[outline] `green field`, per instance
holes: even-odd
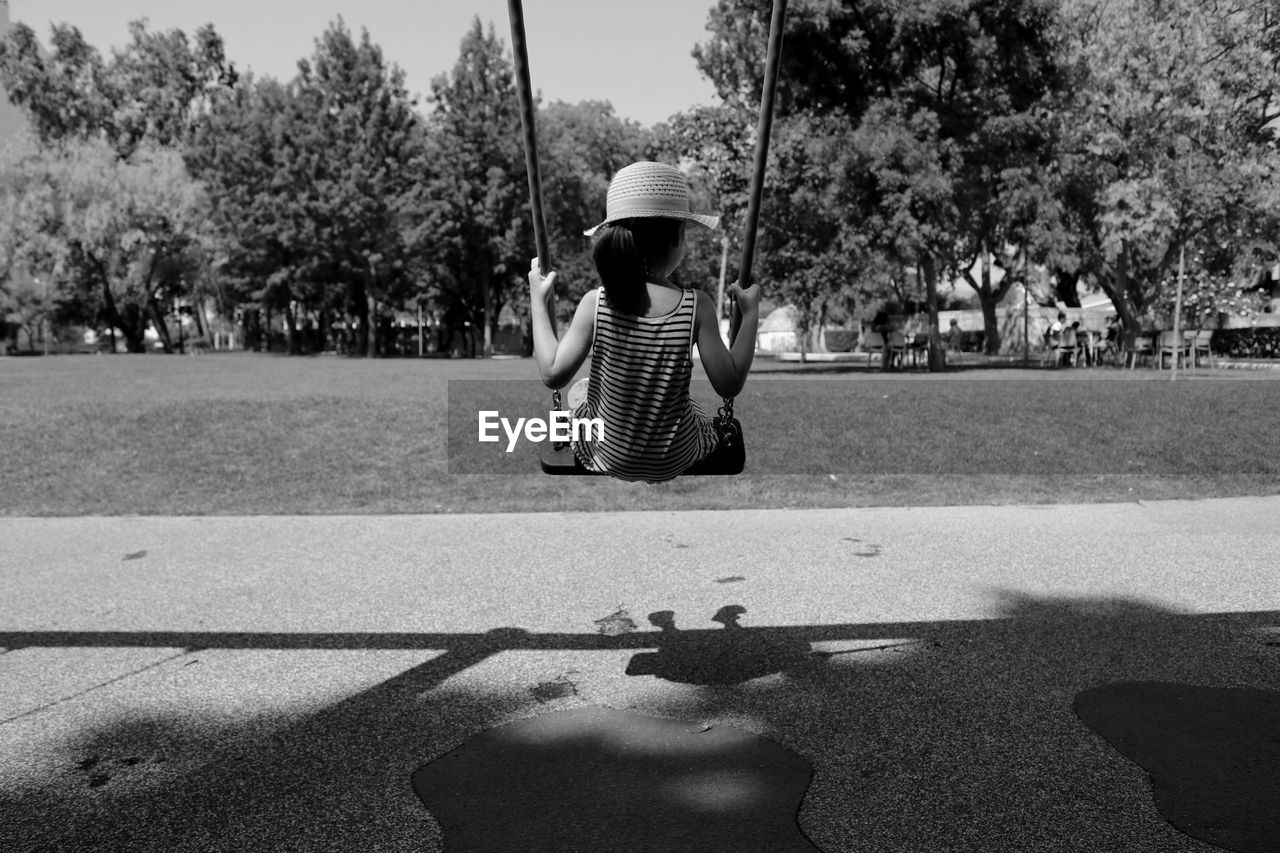
[[[0,514],[26,515],[407,513],[1100,502],[1280,493],[1280,372],[1189,371],[1173,383],[1157,371],[968,369],[936,379],[923,373],[888,376],[857,367],[786,366],[761,360],[736,409],[746,431],[748,472],[733,478],[689,478],[662,485],[628,484],[601,478],[551,478],[538,473],[536,445],[523,443],[508,455],[499,444],[478,445],[476,420],[481,408],[530,417],[546,411],[548,400],[531,361],[377,360],[221,354],[202,356],[78,356],[0,359],[0,444],[4,459]],[[696,396],[709,408],[718,404],[703,381]]]

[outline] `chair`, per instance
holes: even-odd
[[[885,351],[885,342],[882,334],[878,332],[868,332],[863,336],[862,346],[868,357],[868,366],[870,366],[872,357],[879,354],[882,358]]]
[[[913,367],[919,365],[923,360],[927,365],[929,344],[929,336],[924,333],[918,333],[914,337],[910,347],[913,363]]]
[[[1180,331],[1175,338],[1175,332],[1165,331],[1159,334],[1154,352],[1157,369],[1163,369],[1165,356],[1170,356],[1176,359],[1181,359],[1184,365],[1189,358],[1191,353],[1190,339]]]
[[[1112,364],[1117,365],[1121,364],[1121,355],[1118,348],[1116,339],[1112,337],[1101,336],[1097,342],[1095,348],[1095,355],[1096,363],[1101,364],[1105,359],[1110,358]]]
[[[1135,368],[1140,359],[1151,357],[1153,353],[1153,346],[1151,337],[1146,335],[1139,335],[1133,332],[1125,332],[1122,339],[1122,347],[1125,363],[1131,370]]]
[[[1211,343],[1213,334],[1213,330],[1198,330],[1195,335],[1191,345],[1192,366],[1196,366],[1199,361],[1199,357],[1202,352],[1207,359],[1210,367],[1214,367],[1213,356],[1211,348]]]
[[[888,348],[889,346],[889,353],[888,364],[891,368],[896,360],[899,367],[905,368],[905,359],[907,351],[907,345],[903,333],[899,331],[894,331],[890,333]]]

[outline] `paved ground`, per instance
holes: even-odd
[[[760,734],[807,758],[815,772],[798,818],[807,837],[823,851],[1189,851],[1214,849],[1175,830],[1157,811],[1146,775],[1080,722],[1071,705],[1084,690],[1130,680],[1280,690],[1280,498],[1087,506],[428,517],[0,519],[0,850],[435,851],[441,834],[408,783],[415,770],[493,725],[582,706],[617,709]]]

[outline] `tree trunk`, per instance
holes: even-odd
[[[1067,307],[1079,308],[1080,304],[1078,290],[1079,274],[1075,272],[1065,272],[1060,270],[1055,272],[1055,295],[1058,301]]]
[[[367,331],[364,351],[367,358],[376,358],[378,354],[378,304],[376,298],[371,294],[366,294],[366,310],[369,320],[364,326]]]
[[[296,317],[291,303],[287,303],[285,307],[285,312],[287,336],[287,354],[292,355],[298,355],[300,348],[297,334]]]
[[[366,353],[369,347],[371,317],[369,315],[369,304],[362,285],[356,285],[351,305],[356,311],[352,324],[356,326],[357,330],[354,340],[349,348],[349,355],[362,355]]]
[[[1116,276],[1114,290],[1110,295],[1124,329],[1129,332],[1139,331],[1138,312],[1130,297],[1129,291],[1128,246],[1124,241],[1116,263]]]
[[[985,239],[981,244],[979,261],[980,267],[979,281],[974,282],[971,272],[966,271],[965,276],[973,286],[978,295],[980,306],[983,313],[984,333],[984,352],[990,355],[996,355],[1000,352],[1001,338],[997,310],[999,303],[1007,293],[1013,281],[1012,275],[1007,272],[999,288],[992,284],[990,255]]]
[[[110,335],[113,355],[117,352],[116,327],[126,334],[126,351],[134,352],[129,336],[125,331],[122,319],[110,287],[110,281],[105,267],[96,257],[90,256],[101,282],[103,295],[103,311],[110,329]]]
[[[493,355],[492,344],[493,310],[492,312],[490,278],[487,274],[483,279],[483,287],[482,291],[483,309],[482,323],[483,329],[483,348],[482,353],[484,358],[489,358]]]
[[[156,327],[157,333],[160,337],[164,352],[171,355],[173,351],[172,341],[165,317],[161,311],[159,304],[154,298],[149,298],[148,305],[152,314],[152,323]]]
[[[146,325],[146,320],[141,308],[135,303],[129,301],[125,306],[123,313],[120,317],[120,327],[126,338],[126,351],[136,354],[145,352],[145,342],[144,333]]]
[[[945,370],[945,362],[939,335],[937,272],[932,256],[925,252],[918,261],[924,275],[926,288],[926,304],[928,316],[928,334],[929,338],[928,361],[930,372],[941,372]]]
[[[997,301],[988,293],[980,294],[980,302],[983,315],[984,335],[984,352],[989,355],[998,355],[1001,341],[997,311]]]

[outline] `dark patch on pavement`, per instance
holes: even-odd
[[[159,764],[164,761],[164,755],[155,755],[145,758],[134,755],[126,755],[122,757],[109,756],[105,758],[97,754],[92,754],[74,764],[77,770],[83,773],[88,787],[95,788],[104,786],[131,768],[139,768],[145,772],[147,763]]]
[[[700,727],[691,723],[602,708],[584,708],[541,715],[490,729],[420,768],[412,777],[413,789],[438,822],[450,853],[505,853],[512,850],[627,851],[631,853],[811,853],[818,850],[799,829],[796,813],[813,774],[809,762],[774,742],[733,727]]]
[[[734,684],[811,664],[817,661],[808,642],[774,635],[764,630],[743,628],[737,621],[747,610],[740,605],[728,605],[718,610],[711,620],[723,624],[725,630],[687,635],[676,628],[674,611],[659,611],[649,615],[650,623],[661,629],[658,652],[640,652],[631,658],[626,669],[628,676],[650,675],[670,681],[694,684]]]
[[[1077,715],[1120,753],[1149,772],[1157,808],[1174,827],[1198,840],[1239,853],[1276,853],[1280,845],[1280,692],[1248,688],[1219,688],[1155,682],[1127,682],[1103,686],[1078,694],[1073,706]]]
[[[600,619],[594,621],[599,633],[606,636],[616,636],[635,631],[638,627],[636,623],[625,609],[619,609],[613,613]]]
[[[545,682],[541,682],[530,690],[533,696],[540,702],[548,702],[567,697],[577,695],[576,684],[564,675],[554,680]]]
[[[727,584],[745,582],[748,578],[738,575],[730,576],[716,579],[716,583],[721,584]]]
[[[140,551],[134,552],[124,555],[123,561],[128,561],[141,559],[147,556],[148,553],[145,549]]]

